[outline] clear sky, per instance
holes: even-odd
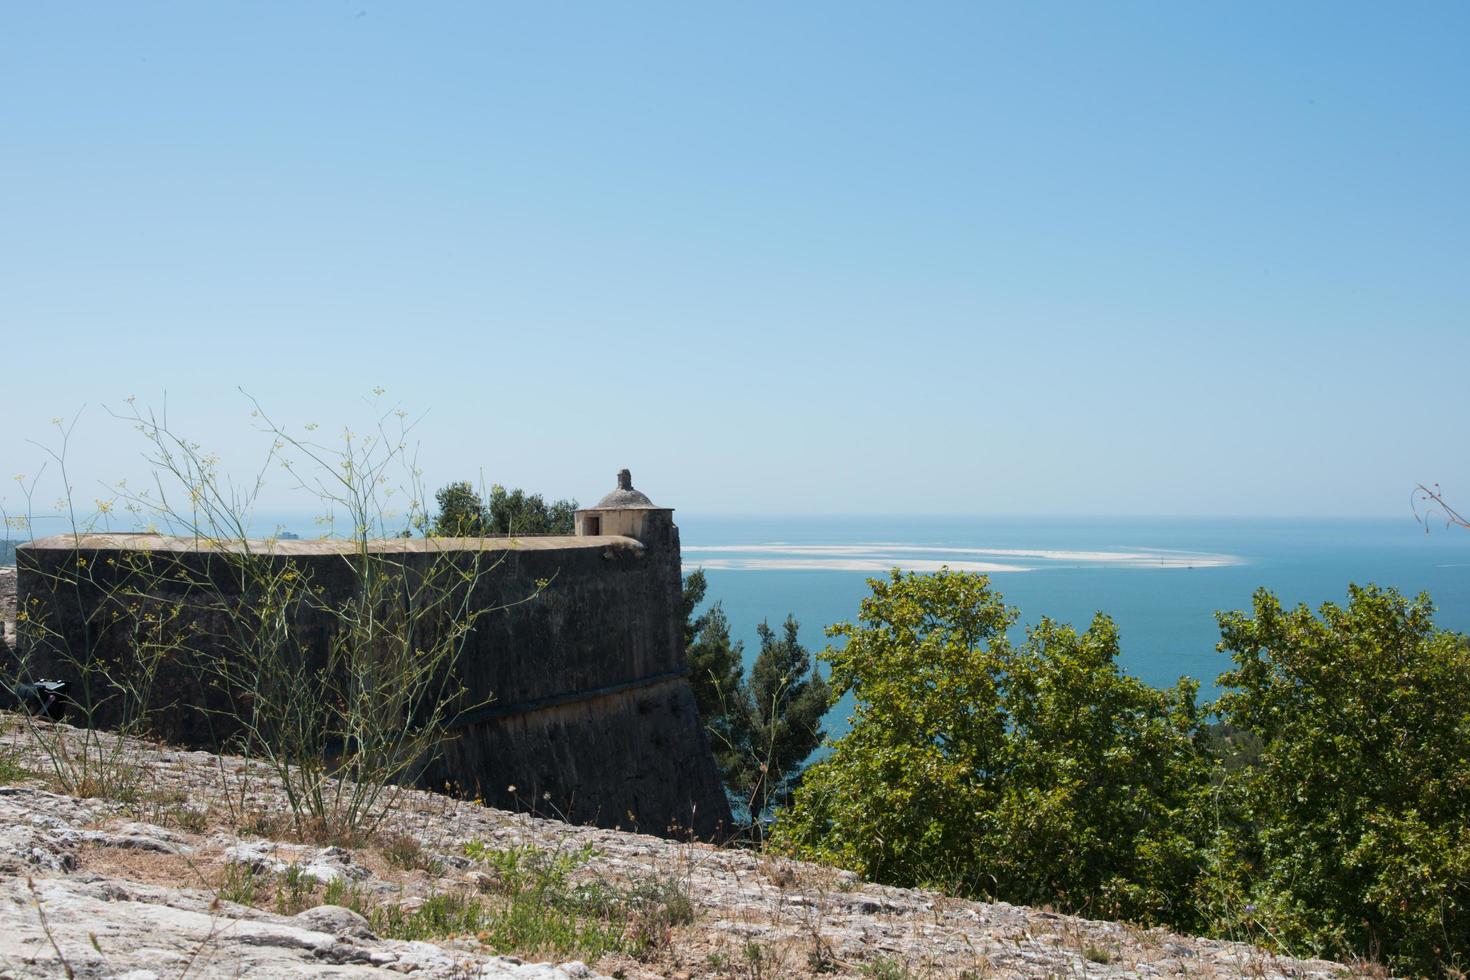
[[[656,500],[689,511],[1404,515],[1413,482],[1436,479],[1470,503],[1470,5],[1357,3],[401,3],[5,3],[0,16],[0,468],[33,474],[50,419],[86,409],[71,453],[76,485],[138,473],[138,439],[101,407],[168,402],[173,422],[241,467],[261,453],[239,385],[291,424],[354,422],[371,387],[425,417],[418,431],[427,480],[484,479],[592,501],[624,465]]]

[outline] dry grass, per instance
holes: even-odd
[[[132,881],[166,887],[199,887],[212,889],[215,870],[211,864],[201,866],[183,854],[137,849],[86,845],[77,850],[77,870],[126,879]]]
[[[432,877],[441,877],[445,871],[445,862],[427,852],[417,838],[405,833],[397,832],[380,835],[377,842],[378,849],[390,866],[402,870],[411,871],[415,870],[424,871]]]

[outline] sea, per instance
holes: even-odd
[[[1011,638],[1023,640],[1026,626],[1046,617],[1084,629],[1098,611],[1111,616],[1120,629],[1120,665],[1126,672],[1156,686],[1171,685],[1183,675],[1199,680],[1201,701],[1218,697],[1217,677],[1230,666],[1229,654],[1218,651],[1217,611],[1250,608],[1253,591],[1266,587],[1285,604],[1346,603],[1349,583],[1393,587],[1410,596],[1427,591],[1437,607],[1436,622],[1444,628],[1470,634],[1470,531],[1431,523],[1427,528],[1407,512],[1402,519],[994,518],[968,516],[811,516],[767,517],[678,514],[685,572],[703,567],[708,581],[707,602],[721,602],[750,664],[758,651],[757,624],[766,620],[775,628],[790,613],[800,622],[800,639],[813,650],[822,649],[828,624],[855,620],[871,579],[895,568],[925,572],[944,566],[988,573],[993,587],[1021,614]],[[830,737],[839,737],[847,728],[852,702],[838,703],[824,723]]]

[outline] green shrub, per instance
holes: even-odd
[[[428,940],[447,937],[478,934],[489,921],[490,915],[480,899],[458,892],[429,895],[416,907],[408,909],[398,905],[384,905],[372,909],[369,919],[373,931],[381,937],[402,940]]]
[[[217,899],[247,906],[253,905],[262,884],[262,876],[249,866],[238,862],[226,863],[223,881],[216,893]]]
[[[276,890],[274,900],[276,911],[283,915],[293,915],[315,905],[312,900],[319,884],[316,878],[306,874],[300,865],[293,864],[276,878]]]
[[[371,916],[372,908],[370,900],[363,892],[361,886],[356,883],[349,883],[348,879],[339,876],[328,882],[324,889],[322,904],[339,906],[348,908],[367,918]]]
[[[1265,589],[1255,594],[1252,611],[1221,614],[1222,649],[1232,654],[1235,666],[1219,680],[1228,690],[1217,706],[1226,723],[1254,734],[1260,741],[1259,762],[1229,775],[1221,794],[1229,809],[1211,876],[1203,888],[1220,932],[1264,930],[1289,947],[1337,957],[1380,956],[1395,970],[1431,975],[1466,967],[1470,949],[1470,649],[1464,637],[1435,628],[1428,596],[1409,601],[1395,590],[1354,586],[1347,605],[1324,604],[1315,616],[1305,605],[1287,610]]]
[[[861,969],[861,975],[870,980],[915,980],[920,976],[904,960],[894,957],[885,956],[875,959],[864,964]]]

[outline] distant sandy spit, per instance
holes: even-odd
[[[786,570],[884,572],[895,567],[905,571],[930,572],[945,569],[991,573],[1022,572],[1048,566],[1088,565],[1122,568],[1159,568],[1182,569],[1217,567],[1240,564],[1240,558],[1223,554],[1181,552],[1157,549],[1136,549],[1124,551],[1081,551],[940,547],[887,542],[861,545],[821,545],[776,543],[752,545],[693,545],[684,547],[685,564],[713,570]]]
[[[882,573],[896,567],[906,571],[933,572],[946,568],[957,571],[990,572],[1019,572],[1032,570],[1023,566],[976,561],[905,558],[882,559],[878,558],[723,558],[715,557],[683,562],[685,565],[714,570],[822,570],[871,572]]]

